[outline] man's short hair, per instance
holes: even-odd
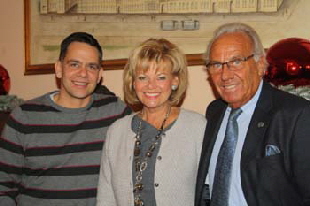
[[[101,62],[102,58],[102,49],[99,43],[91,34],[84,32],[76,32],[72,33],[62,41],[61,46],[60,54],[59,57],[59,61],[61,61],[65,58],[69,45],[73,42],[80,42],[85,43],[91,46],[93,46],[98,49],[99,55],[99,62]]]
[[[246,24],[237,22],[235,23],[230,23],[224,24],[217,29],[214,33],[213,37],[210,41],[208,45],[207,49],[204,55],[204,59],[206,63],[209,63],[210,59],[210,51],[213,44],[220,36],[227,33],[240,32],[244,33],[245,34],[250,38],[253,43],[253,49],[254,57],[255,61],[258,61],[261,56],[264,56],[265,59],[265,51],[262,43],[257,33],[253,28]],[[266,66],[267,69],[267,63],[265,60]]]

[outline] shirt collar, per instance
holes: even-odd
[[[263,84],[263,80],[261,80],[257,90],[255,94],[246,104],[241,107],[242,111],[242,114],[250,114],[250,113],[252,114],[256,106],[256,104],[261,93]],[[226,112],[230,113],[232,108],[230,107],[228,107],[226,111]]]

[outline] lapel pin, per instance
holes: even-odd
[[[263,128],[264,126],[264,122],[260,122],[257,124],[258,128]]]

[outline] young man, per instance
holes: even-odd
[[[211,41],[205,55],[207,70],[216,89],[221,98],[212,102],[207,109],[206,115],[208,123],[205,134],[197,180],[195,205],[228,206],[296,206],[309,205],[310,201],[310,126],[310,102],[301,98],[274,88],[262,80],[267,64],[265,58],[264,49],[258,36],[254,30],[246,24],[232,23],[221,26],[215,33],[214,37]]]
[[[0,139],[0,205],[10,206],[14,205],[23,206],[46,206],[50,205],[65,206],[91,206],[95,204],[102,146],[104,142],[107,128],[113,122],[127,114],[131,113],[130,109],[119,99],[110,92],[95,92],[96,87],[102,90],[98,84],[101,79],[102,68],[101,64],[102,56],[101,46],[93,36],[84,32],[75,32],[62,41],[59,59],[55,65],[55,76],[60,79],[60,90],[48,93],[25,103],[13,110],[4,129]]]

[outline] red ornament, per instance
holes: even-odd
[[[279,41],[270,47],[267,52],[266,58],[269,64],[269,66],[264,77],[266,81],[270,82],[276,86],[292,84],[296,87],[301,86],[310,85],[310,42],[308,39],[294,38],[287,38]]]
[[[0,64],[0,95],[7,95],[9,91],[10,87],[10,78],[7,70]]]

